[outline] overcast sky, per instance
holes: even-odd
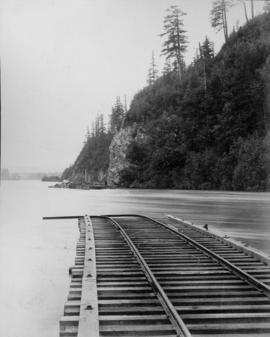
[[[0,4],[2,87],[2,166],[14,171],[61,171],[73,162],[81,149],[87,126],[91,124],[97,113],[110,114],[116,96],[127,96],[128,104],[135,93],[146,85],[146,76],[153,49],[161,70],[164,62],[160,55],[162,40],[159,35],[162,31],[165,10],[171,5],[179,5],[181,9],[187,13],[184,20],[189,42],[189,46],[186,56],[187,64],[191,61],[199,42],[203,41],[206,35],[215,43],[215,50],[218,51],[223,42],[223,33],[216,34],[210,25],[209,16],[212,0],[180,0],[176,1],[164,0],[0,0]],[[237,5],[230,13],[229,18],[230,30],[238,18],[241,24],[244,20],[242,5]],[[256,12],[261,11],[262,1],[256,1]]]

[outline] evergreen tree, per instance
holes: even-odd
[[[95,124],[96,123],[92,122],[91,134],[91,138],[94,138],[95,136]]]
[[[148,71],[148,76],[147,81],[148,85],[152,85],[156,80],[158,76],[158,72],[157,67],[155,62],[154,51],[152,51],[152,56],[151,65]]]
[[[122,103],[119,96],[116,98],[116,102],[112,109],[112,113],[110,117],[110,129],[113,134],[120,130],[122,126],[124,117],[125,116],[123,104]]]
[[[105,115],[101,114],[99,116],[99,133],[102,135],[104,135],[106,131],[106,129],[104,123],[104,116]]]
[[[127,112],[127,97],[128,96],[124,95],[124,114],[128,113]]]
[[[100,132],[99,120],[99,116],[98,114],[95,120],[95,137],[98,137],[100,133],[99,130]]]
[[[209,40],[207,36],[206,36],[205,40],[202,45],[200,51],[200,55],[202,56],[207,60],[211,59],[215,56],[214,49],[214,43]]]
[[[87,127],[86,132],[84,143],[85,144],[88,142],[91,137],[91,136],[90,132],[89,127]]]
[[[207,88],[207,79],[209,71],[209,66],[210,62],[214,57],[214,47],[212,41],[211,43],[207,37],[206,37],[204,42],[201,46],[199,43],[199,57],[200,63],[202,66],[203,81],[204,85],[204,90],[206,94]]]
[[[91,137],[89,127],[87,127],[86,138],[88,141]]]
[[[228,39],[228,31],[227,14],[228,10],[232,5],[232,1],[230,0],[214,0],[212,9],[210,13],[211,19],[211,23],[212,27],[216,29],[218,31],[223,30],[225,41],[229,40]]]
[[[165,55],[167,59],[171,59],[175,70],[178,72],[179,80],[181,81],[184,69],[184,54],[187,48],[187,43],[186,30],[183,29],[184,25],[182,17],[186,14],[177,6],[172,6],[167,10],[168,14],[164,19],[164,26],[163,24],[164,32],[159,36],[167,38],[163,44],[162,55]]]
[[[165,75],[169,74],[172,70],[170,59],[166,59],[163,69],[163,72],[162,70],[163,75]]]

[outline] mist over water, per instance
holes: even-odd
[[[74,264],[76,242],[79,235],[78,231],[77,220],[69,220],[43,221],[41,216],[74,215],[81,215],[88,214],[92,215],[126,213],[134,213],[143,214],[155,217],[163,217],[168,213],[201,225],[208,223],[210,228],[218,229],[223,231],[230,236],[245,242],[270,254],[270,193],[211,192],[207,191],[151,190],[80,190],[48,189],[49,184],[36,181],[3,181],[1,185],[0,200],[0,307],[0,336],[15,337],[54,337],[59,335],[58,322],[63,312],[64,304],[66,300],[69,286],[68,268]]]

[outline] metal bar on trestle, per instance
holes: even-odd
[[[64,219],[62,220],[67,219],[76,219],[81,218],[84,216],[82,215],[75,215],[71,216],[48,216],[41,218],[44,220],[59,220]]]

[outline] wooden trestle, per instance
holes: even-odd
[[[111,215],[109,216],[78,216],[80,235],[76,250],[75,266],[70,268],[71,280],[68,298],[60,324],[60,337],[104,337],[108,336],[173,337],[179,336],[214,337],[270,337],[270,262],[268,258],[221,237],[210,233],[171,216],[166,218],[154,219],[137,215]]]

